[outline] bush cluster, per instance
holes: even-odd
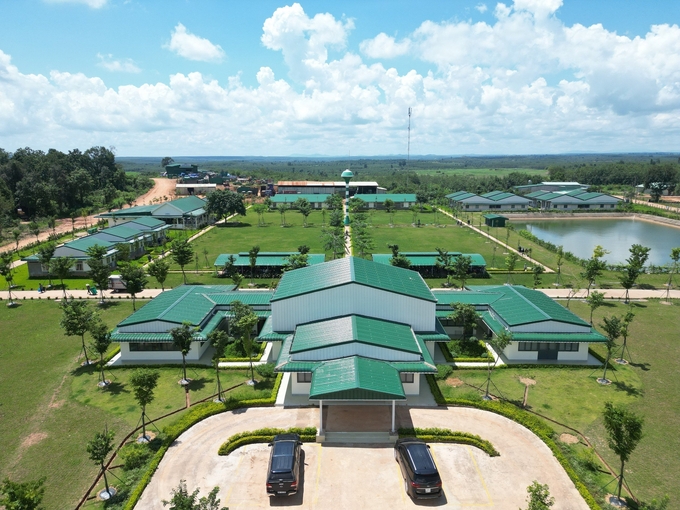
[[[239,448],[248,444],[263,443],[270,443],[276,435],[294,433],[298,434],[303,442],[314,442],[316,439],[317,429],[314,427],[307,427],[305,428],[293,427],[288,429],[272,428],[267,428],[244,432],[233,435],[227,439],[227,441],[222,444],[218,450],[218,455],[224,456]]]
[[[500,454],[490,442],[474,434],[439,428],[400,428],[398,431],[400,437],[416,437],[427,442],[447,442],[452,443],[465,444],[476,447],[480,449],[492,457],[500,456]]]

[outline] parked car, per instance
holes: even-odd
[[[111,275],[108,280],[108,289],[112,291],[123,291],[127,290],[125,283],[122,279],[121,275]]]
[[[402,438],[396,441],[394,451],[395,459],[399,463],[404,480],[404,487],[407,494],[412,498],[417,499],[436,498],[442,496],[442,482],[428,445],[422,440],[415,438]]]
[[[274,437],[273,443],[269,443],[271,449],[266,486],[267,494],[271,496],[275,496],[292,495],[296,494],[299,486],[301,454],[301,447],[302,443],[298,434],[281,434]]]

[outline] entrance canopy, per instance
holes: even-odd
[[[314,369],[312,379],[309,400],[406,400],[399,373],[396,369],[387,363],[357,356],[323,362]]]

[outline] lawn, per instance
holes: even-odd
[[[80,338],[65,336],[59,326],[61,311],[57,303],[45,301],[22,301],[21,307],[12,309],[0,305],[0,322],[2,326],[0,337],[0,447],[0,479],[27,480],[47,476],[44,506],[48,509],[73,508],[96,475],[97,467],[87,458],[86,442],[106,426],[121,440],[137,423],[139,411],[127,384],[130,374],[130,369],[118,369],[107,372],[107,378],[113,381],[113,391],[103,392],[96,387],[97,376],[92,367],[79,367]],[[185,405],[184,393],[178,385],[179,368],[163,368],[156,399],[149,407],[148,413],[152,418]],[[188,376],[194,379],[189,398],[194,401],[211,394],[215,386],[214,371],[207,369],[190,369]],[[131,301],[117,301],[99,311],[103,319],[111,328],[132,312]],[[228,385],[247,380],[247,374],[243,370],[224,374],[222,380]],[[271,387],[269,383],[255,392],[250,388],[238,388],[250,395],[269,394]]]
[[[675,309],[677,305],[669,306],[652,299],[648,302],[636,302],[631,307],[636,316],[630,328],[629,346],[633,364],[617,367],[615,372],[607,372],[614,384],[602,387],[594,380],[602,374],[602,369],[568,368],[506,368],[496,370],[491,378],[499,389],[491,388],[492,393],[501,393],[506,399],[522,402],[525,386],[518,378],[528,378],[537,382],[529,388],[528,404],[532,410],[582,432],[613,467],[618,465],[618,460],[606,446],[606,435],[600,418],[605,400],[623,404],[645,417],[644,437],[627,465],[626,478],[636,496],[647,502],[668,492],[674,505],[680,500],[680,489],[675,481],[680,470],[680,458],[677,454],[680,443],[678,435],[670,432],[680,420],[680,384],[674,376],[675,361],[680,354],[680,346],[677,341],[677,332],[680,328],[680,316]],[[478,398],[483,393],[471,386],[481,387],[486,379],[486,370],[456,370],[447,381],[439,383],[445,396],[455,398]],[[598,328],[604,316],[622,315],[628,308],[619,302],[610,302],[594,312],[594,324]],[[587,305],[579,300],[571,300],[570,309],[587,320],[589,313]],[[605,485],[611,478],[601,474],[594,477],[595,484]],[[558,433],[571,431],[551,423]],[[455,377],[463,382],[462,386],[453,387]],[[604,355],[604,349],[597,346],[596,351]]]

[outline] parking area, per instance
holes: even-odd
[[[171,489],[185,478],[189,489],[200,488],[203,495],[215,486],[219,486],[221,503],[231,510],[283,506],[308,509],[351,508],[389,509],[428,506],[451,508],[467,508],[514,509],[526,506],[526,488],[534,480],[548,484],[556,502],[553,510],[587,510],[587,506],[551,452],[536,436],[517,424],[500,416],[472,409],[409,409],[407,418],[417,427],[436,426],[475,433],[492,442],[502,455],[493,458],[470,446],[450,444],[432,444],[431,449],[442,478],[444,494],[440,499],[413,501],[405,494],[402,476],[391,447],[331,446],[309,443],[304,445],[304,472],[301,491],[296,496],[271,498],[264,492],[269,450],[267,445],[248,445],[223,458],[216,454],[218,446],[235,432],[268,426],[281,427],[314,425],[319,413],[314,409],[271,409],[255,409],[215,416],[193,427],[169,450],[137,506],[141,509],[163,509],[161,500],[169,498]]]

